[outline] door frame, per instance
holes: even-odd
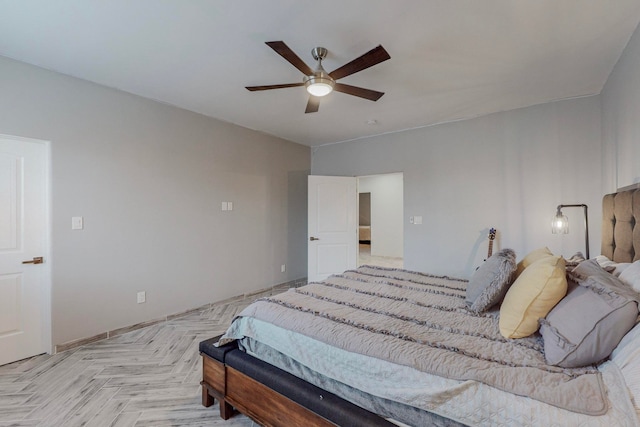
[[[404,263],[404,231],[405,226],[404,221],[404,171],[398,172],[390,172],[362,175],[356,176],[357,180],[358,202],[358,215],[360,208],[359,204],[360,200],[359,194],[362,194],[361,180],[374,179],[384,179],[393,176],[401,176],[402,184],[402,204],[398,207],[401,211],[398,222],[393,222],[394,225],[400,229],[400,236],[402,240],[401,250],[401,254],[400,258],[402,258]],[[371,191],[370,210],[371,216],[374,216],[374,195]],[[371,251],[373,252],[374,241],[373,234],[376,234],[372,223],[371,233],[372,231],[372,238],[370,244]],[[364,193],[370,192],[369,188],[365,186],[366,191]],[[390,255],[386,254],[381,256],[390,256],[397,257],[397,255]],[[379,230],[381,227],[375,227]],[[375,196],[379,196],[378,192]],[[358,247],[358,254],[359,252],[359,245]]]
[[[0,138],[7,139],[22,143],[39,144],[43,146],[44,150],[44,200],[45,212],[43,212],[43,255],[45,262],[41,265],[42,271],[41,308],[41,326],[42,336],[40,346],[41,351],[50,354],[54,354],[55,350],[52,342],[52,283],[51,279],[52,265],[52,195],[51,187],[52,177],[52,170],[51,141],[23,137],[5,134],[0,134]]]

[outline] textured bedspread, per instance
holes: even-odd
[[[564,369],[545,365],[541,341],[536,337],[514,340],[505,339],[499,334],[497,312],[477,315],[467,310],[464,304],[466,281],[432,276],[400,270],[391,270],[372,267],[362,267],[356,270],[274,296],[259,300],[245,309],[238,317],[252,317],[301,334],[344,350],[406,366],[428,373],[457,380],[475,380],[514,394],[528,397],[575,412],[592,415],[604,414],[608,408],[601,374],[596,368]]]

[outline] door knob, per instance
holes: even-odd
[[[310,237],[310,239],[308,240],[312,241],[321,240],[318,238],[314,237]]]
[[[31,260],[27,261],[23,261],[22,264],[42,264],[43,262],[43,257],[35,257]]]

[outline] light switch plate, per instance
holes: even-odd
[[[83,217],[79,216],[81,217],[72,217],[72,222],[71,226],[72,230],[82,230],[83,228]]]

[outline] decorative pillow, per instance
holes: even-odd
[[[623,270],[619,276],[619,279],[624,283],[632,287],[635,291],[640,293],[640,261],[636,261],[627,268]]]
[[[493,255],[483,264],[478,268],[469,281],[466,293],[466,301],[467,305],[472,311],[479,312],[485,311],[502,301],[509,287],[511,277],[516,268],[516,257],[515,252],[511,249],[504,249]]]
[[[544,343],[545,359],[549,364],[567,368],[578,367],[597,363],[608,357],[624,336],[634,325],[639,312],[637,302],[616,292],[614,288],[620,288],[624,284],[618,283],[613,287],[607,283],[618,281],[615,277],[605,272],[608,277],[597,274],[589,276],[578,285],[570,287],[569,293],[550,312],[545,319],[540,320],[540,330]]]
[[[546,256],[529,265],[516,280],[507,292],[500,310],[499,326],[501,334],[507,338],[520,338],[528,336],[536,332],[539,326],[538,322],[540,318],[544,318],[547,314],[565,295],[567,291],[567,284],[564,258],[558,256]]]
[[[517,268],[514,275],[514,279],[517,279],[520,275],[525,269],[527,267],[536,261],[545,257],[553,256],[550,250],[546,247],[540,248],[533,251],[528,254],[517,264]]]
[[[609,260],[605,255],[599,255],[594,258],[600,266],[606,271],[612,274],[618,278],[622,272],[632,264],[630,263],[619,263]]]
[[[609,266],[614,266],[615,262],[611,260],[607,257],[603,255],[599,255],[594,258],[599,265],[604,269],[606,270]]]
[[[565,258],[566,269],[567,268],[568,269],[571,267],[575,267],[585,260],[584,255],[580,252],[576,252],[575,254],[570,257],[572,258]]]
[[[609,267],[609,263],[601,264],[597,259],[592,259],[586,260],[579,264],[576,268],[571,271],[571,276],[575,277],[576,281],[584,280],[591,276],[596,276],[606,281],[611,278],[611,274],[605,270]],[[610,283],[613,285],[613,282]]]
[[[581,283],[587,279],[593,277],[597,279],[597,281],[603,284],[611,290],[631,300],[634,300],[640,303],[640,296],[632,287],[613,275],[604,270],[595,260],[591,259],[583,262],[570,272],[570,276],[576,281]]]

